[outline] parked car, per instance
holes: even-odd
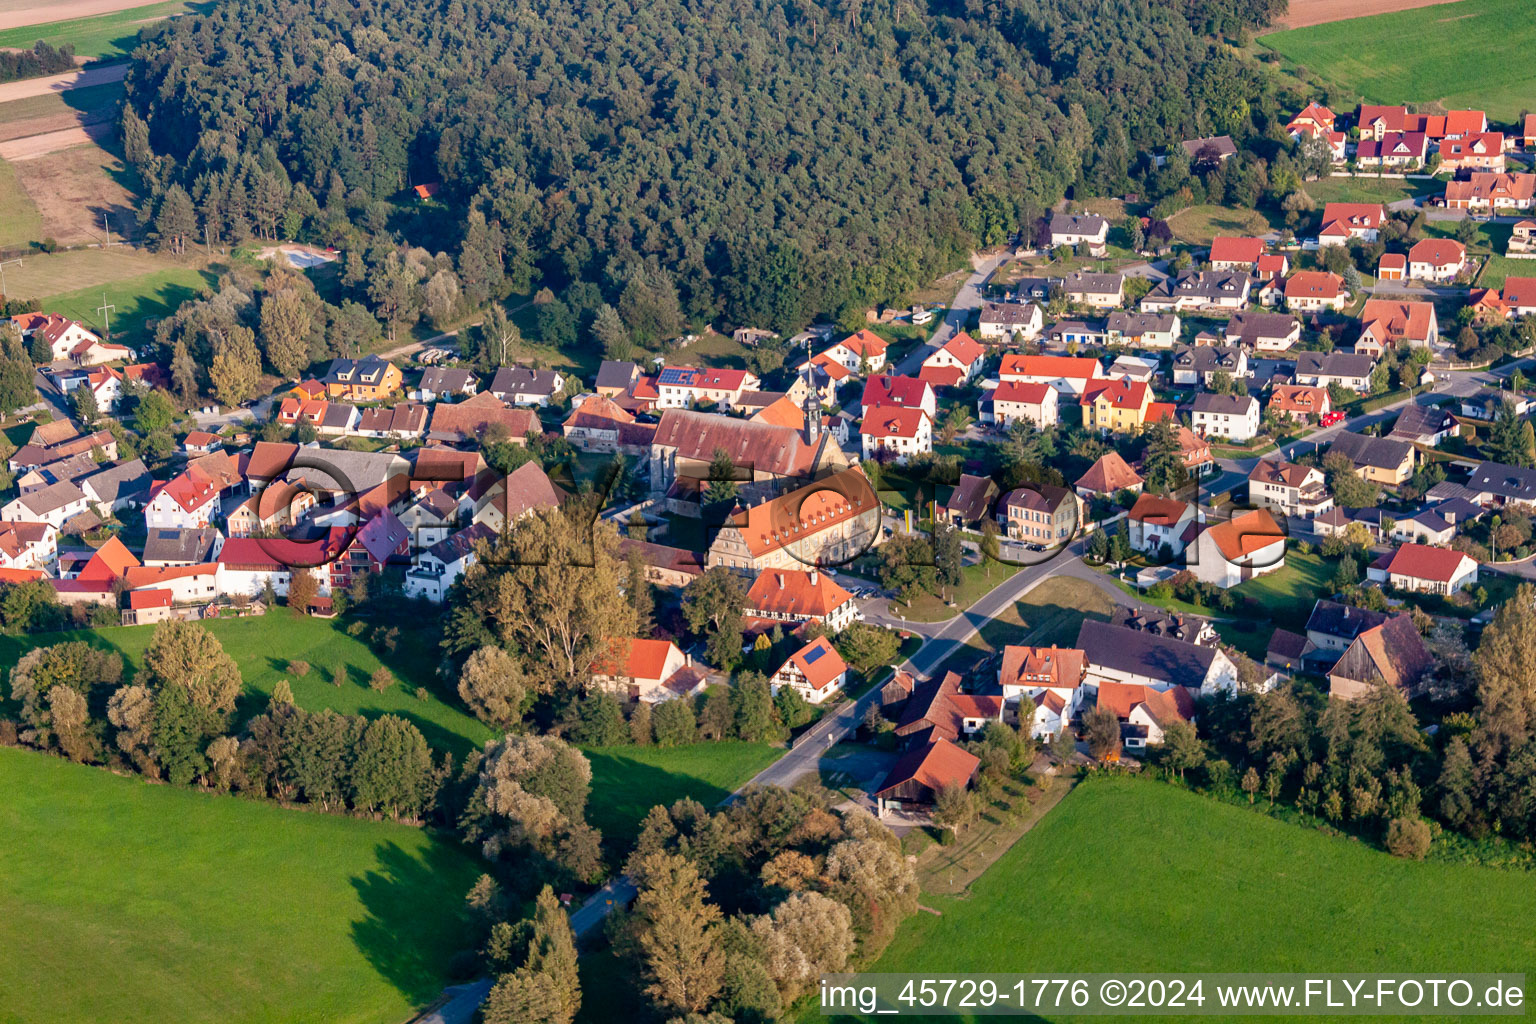
[[[1344,421],[1346,417],[1345,411],[1340,410],[1336,410],[1328,413],[1321,417],[1321,425],[1327,427]]]

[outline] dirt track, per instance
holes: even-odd
[[[1305,27],[1362,17],[1441,4],[1454,3],[1458,0],[1290,0],[1288,14],[1282,23],[1275,26],[1275,30]]]
[[[90,69],[0,84],[0,103],[64,92],[75,89],[120,82],[125,78],[129,65],[123,63]]]
[[[0,142],[0,159],[13,163],[21,162],[38,158],[73,147],[93,142],[111,136],[114,126],[109,122],[83,127],[76,127]]]
[[[103,15],[146,5],[146,0],[62,0],[44,5],[39,5],[34,1],[27,6],[20,7],[14,6],[14,1],[0,0],[0,30]]]

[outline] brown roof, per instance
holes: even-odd
[[[908,752],[894,766],[875,795],[879,797],[891,794],[906,784],[915,783],[933,792],[949,787],[967,785],[975,775],[980,762],[978,758],[946,739],[940,738],[933,742]]]
[[[777,476],[787,476],[808,472],[815,461],[815,447],[806,443],[798,429],[721,415],[668,408],[657,425],[654,442],[658,446],[676,448],[678,457],[709,463],[722,448],[737,466],[747,466]]]
[[[1311,467],[1277,460],[1260,460],[1249,474],[1248,480],[1282,485],[1294,488],[1301,487],[1311,473]]]
[[[1277,412],[1299,412],[1305,414],[1319,414],[1329,395],[1325,388],[1301,385],[1279,385],[1272,390],[1268,408]]]
[[[1207,531],[1223,556],[1230,561],[1236,561],[1269,547],[1278,541],[1283,543],[1285,534],[1268,510],[1261,509],[1248,512],[1222,523],[1208,527]]]
[[[1118,453],[1111,451],[1100,457],[1075,483],[1076,488],[1092,490],[1096,493],[1112,493],[1122,489],[1136,487],[1143,483],[1142,477],[1138,476]]]
[[[750,552],[757,557],[777,548],[786,546],[878,507],[878,500],[862,470],[852,467],[734,514],[731,522],[741,533]]]
[[[1042,686],[1065,688],[1078,686],[1084,677],[1086,668],[1086,655],[1083,650],[1071,648],[1006,645],[999,672],[999,685]]]
[[[538,416],[531,409],[509,406],[487,390],[459,403],[439,403],[434,407],[429,433],[432,438],[459,443],[478,440],[492,423],[504,424],[514,439],[523,439],[528,433],[540,431]]]
[[[1403,614],[1390,619],[1358,635],[1331,670],[1329,676],[1365,682],[1380,681],[1400,689],[1413,691],[1432,666],[1432,659],[1409,615]]]

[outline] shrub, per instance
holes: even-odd
[[[348,669],[344,664],[338,663],[331,669],[331,684],[339,689],[348,679]]]
[[[287,669],[288,673],[298,677],[305,677],[309,672],[311,667],[306,661],[300,660],[296,660],[288,662]]]
[[[1427,854],[1430,848],[1432,839],[1429,825],[1422,818],[1395,818],[1389,824],[1386,837],[1386,847],[1393,855],[1406,859],[1422,860]]]
[[[381,666],[370,675],[369,682],[369,687],[378,692],[385,692],[395,683],[395,679],[388,669]]]
[[[430,695],[429,691],[424,687],[418,686],[415,691],[415,696],[418,701],[425,702],[429,699]]]

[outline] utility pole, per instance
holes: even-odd
[[[4,278],[4,267],[12,264],[20,266],[24,261],[20,258],[4,261],[0,261],[0,298],[9,298],[9,294],[6,288]]]
[[[103,296],[103,306],[97,308],[96,312],[100,313],[103,317],[104,323],[104,337],[106,341],[110,342],[111,338],[110,329],[109,312],[115,310],[115,305],[108,304],[106,298],[106,294],[104,291]]]
[[[106,241],[104,247],[109,249],[112,243],[111,239],[109,223],[109,215],[105,210],[103,213],[103,224]]]

